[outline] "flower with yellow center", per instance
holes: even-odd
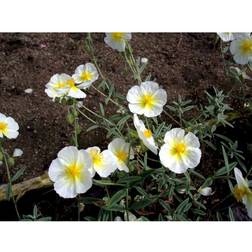
[[[19,134],[18,129],[19,131],[19,126],[16,121],[12,118],[10,117],[6,117],[4,114],[0,113],[0,138],[3,138],[4,136],[10,139],[16,139]]]
[[[198,138],[194,134],[190,132],[185,135],[185,131],[179,128],[175,128],[165,133],[164,144],[160,149],[159,155],[161,163],[165,167],[178,174],[183,173],[189,168],[194,168],[200,163],[201,156],[200,144]]]
[[[85,65],[81,65],[76,68],[75,72],[72,77],[77,85],[78,83],[78,87],[82,89],[85,89],[91,86],[93,82],[94,82],[98,79],[99,75],[97,70],[93,63],[86,63]]]
[[[252,192],[249,187],[248,184],[247,180],[244,179],[242,174],[240,170],[237,168],[235,168],[234,171],[235,176],[237,183],[237,184],[234,188],[234,189],[233,193],[237,201],[241,201],[245,206],[249,217],[252,218]]]
[[[230,46],[230,50],[233,55],[235,63],[242,64],[242,65],[252,62],[252,37],[250,36],[244,36],[232,41],[232,42]]]
[[[131,112],[140,115],[144,115],[147,117],[155,117],[159,115],[160,115],[163,110],[163,106],[166,104],[167,100],[167,94],[165,90],[160,88],[158,83],[151,81],[144,81],[146,82],[142,82],[138,87],[138,85],[134,86],[128,91],[127,96],[127,100],[129,103],[128,105]]]
[[[69,75],[65,74],[56,74],[52,76],[50,80],[46,85],[46,87],[45,91],[49,97],[54,99],[58,97],[62,97],[67,95],[69,91],[69,86],[67,82],[71,77]]]
[[[113,155],[115,159],[116,163],[116,167],[121,171],[129,172],[129,170],[127,166],[127,163],[129,159],[133,159],[134,157],[133,149],[130,146],[130,144],[125,142],[124,139],[119,138],[116,138],[108,145],[108,149]]]
[[[90,170],[89,170],[91,174],[92,178],[95,174],[96,171],[98,173],[100,177],[108,177],[111,173],[115,171],[117,167],[116,165],[116,161],[114,156],[109,150],[105,150],[101,152],[100,148],[95,146],[96,147],[91,147],[85,150],[89,153],[89,154],[92,161],[92,166]]]
[[[92,162],[88,153],[83,150],[79,150],[73,146],[69,146],[71,147],[66,147],[61,150],[58,154],[56,159],[52,161],[51,165],[50,165],[48,174],[50,178],[54,183],[54,189],[61,197],[66,198],[74,198],[79,194],[84,193],[91,188],[92,184],[92,178],[89,169],[91,168]]]
[[[139,137],[142,141],[145,146],[151,151],[155,154],[157,155],[158,149],[157,145],[155,143],[151,130],[147,129],[146,128],[142,120],[140,120],[136,114],[134,114],[133,121]]]
[[[115,32],[111,33],[106,33],[106,35],[104,39],[105,43],[112,48],[120,52],[121,52],[125,51],[126,41],[128,41],[132,38],[131,33]]]
[[[54,99],[58,97],[66,97],[81,98],[85,98],[86,96],[86,94],[82,91],[80,90],[78,86],[75,85],[74,79],[70,76],[66,74],[62,73],[64,74],[57,74],[53,75],[49,82],[49,83],[46,84],[46,88],[45,91],[49,97],[53,98]]]

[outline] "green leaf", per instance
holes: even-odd
[[[110,207],[114,205],[120,201],[122,199],[126,197],[127,193],[127,189],[123,189],[119,191],[114,194],[110,199],[107,204],[107,207]]]
[[[145,198],[142,200],[133,202],[130,206],[130,209],[133,210],[137,210],[142,209],[148,206],[149,205],[154,203],[157,199],[157,197],[153,198],[155,199]]]
[[[189,202],[189,198],[186,199],[180,203],[178,207],[176,208],[175,213],[179,215],[184,213],[186,212],[191,208],[192,204],[192,203]]]
[[[25,170],[25,168],[22,168],[18,170],[12,178],[11,181],[14,182],[20,178],[23,174]]]

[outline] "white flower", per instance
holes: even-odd
[[[0,138],[3,138],[5,136],[10,139],[16,139],[19,134],[18,129],[19,131],[19,126],[16,121],[12,118],[11,117],[7,117],[3,114],[0,113]]]
[[[174,172],[179,174],[185,172],[189,168],[194,168],[200,163],[201,156],[200,144],[198,138],[194,134],[190,132],[185,135],[185,130],[178,128],[174,128],[166,133],[164,140],[165,144],[161,148],[159,154],[160,160],[163,165],[164,166]]]
[[[144,145],[155,154],[157,155],[158,149],[157,145],[155,143],[152,133],[150,129],[146,129],[146,128],[142,120],[141,121],[135,113],[133,119],[134,125],[137,131],[139,137],[143,142]]]
[[[83,150],[79,150],[75,147],[71,146],[70,147],[66,147],[61,150],[57,155],[57,159],[53,160],[49,168],[49,175],[50,179],[54,182],[54,189],[61,197],[66,198],[72,198],[76,197],[79,193],[84,193],[91,188],[92,184],[92,179],[89,170],[92,164],[89,154]]]
[[[15,148],[13,153],[13,157],[19,157],[23,155],[23,151],[21,149],[17,148]]]
[[[46,88],[45,91],[49,97],[54,99],[57,97],[62,97],[67,96],[75,98],[85,98],[86,96],[87,95],[76,86],[74,81],[72,77],[68,75],[63,73],[64,74],[56,74],[52,76],[49,82],[49,83],[46,84]]]
[[[236,39],[245,38],[243,37],[248,37],[250,36],[250,32],[246,33],[240,33],[224,32],[221,32],[217,33],[218,35],[222,40],[222,41],[227,42],[232,41]]]
[[[86,63],[85,65],[81,65],[77,67],[73,76],[72,76],[76,84],[78,84],[78,88],[85,89],[91,86],[92,83],[97,80],[99,76],[96,67],[91,63]]]
[[[120,52],[121,52],[125,51],[126,41],[130,40],[132,36],[131,37],[131,33],[113,32],[115,33],[106,33],[106,37],[104,39],[105,43],[112,48]]]
[[[29,88],[27,89],[25,89],[24,92],[28,94],[31,94],[33,91],[33,89]]]
[[[133,149],[130,146],[130,144],[125,142],[124,139],[119,138],[115,138],[108,146],[108,150],[112,152],[116,160],[116,164],[118,169],[121,171],[129,172],[129,170],[126,163],[127,163],[128,159],[133,159],[134,157]]]
[[[202,188],[199,188],[198,191],[202,196],[208,196],[212,195],[212,188],[210,187],[206,187]]]
[[[233,56],[235,62],[242,65],[246,64],[251,61],[252,61],[252,37],[249,37],[245,36],[231,42],[230,49],[231,52]]]
[[[116,160],[114,156],[109,150],[105,150],[101,152],[100,148],[95,146],[96,147],[91,147],[85,150],[89,153],[92,161],[92,168],[90,171],[92,178],[94,175],[96,171],[98,173],[100,177],[108,177],[111,173],[115,171],[117,167]]]
[[[231,32],[221,32],[217,33],[219,37],[220,37],[222,41],[227,42],[234,40],[235,38],[234,34]]]
[[[127,100],[129,103],[129,108],[131,112],[137,114],[141,115],[145,115],[147,117],[155,117],[159,115],[160,115],[163,110],[163,106],[166,104],[167,100],[167,94],[165,90],[160,88],[158,83],[151,81],[145,81],[140,84],[140,86],[136,85],[131,88],[130,89],[127,94]]]
[[[234,189],[234,195],[237,200],[238,201],[242,201],[242,202],[246,207],[248,214],[249,217],[252,218],[252,193],[248,185],[248,184],[247,180],[244,179],[242,174],[240,170],[237,168],[235,168],[234,171],[235,176],[237,183],[237,184]]]

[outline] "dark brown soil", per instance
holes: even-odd
[[[66,108],[51,101],[44,92],[45,85],[54,73],[64,73],[72,74],[76,67],[91,60],[84,50],[85,34],[62,34],[0,34],[0,112],[13,117],[20,124],[20,137],[6,145],[11,149],[17,147],[23,149],[24,155],[18,159],[17,167],[12,172],[22,167],[26,168],[24,180],[38,175],[47,169],[59,150],[68,144],[72,129],[66,122]],[[216,34],[172,34],[168,33],[154,34],[133,34],[132,45],[135,55],[149,58],[149,64],[146,72],[150,73],[167,91],[170,103],[180,95],[194,99],[202,98],[203,91],[213,86],[229,90],[231,84],[224,72],[224,64],[219,47],[214,46]],[[135,82],[127,71],[120,55],[105,45],[103,41],[104,34],[94,34],[93,36],[99,63],[105,75],[111,79],[115,85],[116,89],[125,94]],[[82,147],[86,147],[90,145],[103,145],[105,137],[103,132],[99,130],[88,134],[82,133],[80,142]],[[84,104],[93,109],[99,108],[99,96],[95,95],[86,99]],[[23,91],[28,88],[34,89],[33,94],[27,94]],[[89,122],[82,120],[83,129],[89,126]],[[2,171],[1,181],[6,183],[6,178]]]

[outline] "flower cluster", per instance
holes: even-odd
[[[230,33],[218,33],[219,37],[225,42],[229,42],[231,41],[230,47],[230,51],[233,56],[235,62],[242,65],[249,64],[247,63],[252,62],[252,38],[250,33],[232,33],[228,32]]]
[[[76,68],[75,73],[71,76],[65,73],[53,75],[50,80],[46,85],[46,87],[45,91],[48,96],[53,99],[57,98],[70,97],[79,99],[81,98],[85,98],[86,94],[82,91],[90,87],[98,78],[99,77],[98,72],[95,66],[91,63],[86,63],[85,65],[81,65]]]
[[[92,178],[95,174],[97,172],[100,177],[107,177],[117,169],[128,172],[127,161],[134,158],[133,150],[130,148],[130,144],[119,138],[115,138],[108,146],[108,149],[101,152],[100,148],[95,146],[86,149],[78,150],[76,146],[65,147],[58,153],[57,158],[53,160],[49,168],[49,177],[54,183],[54,189],[61,197],[68,198],[75,198],[78,194],[85,193],[92,185]]]

